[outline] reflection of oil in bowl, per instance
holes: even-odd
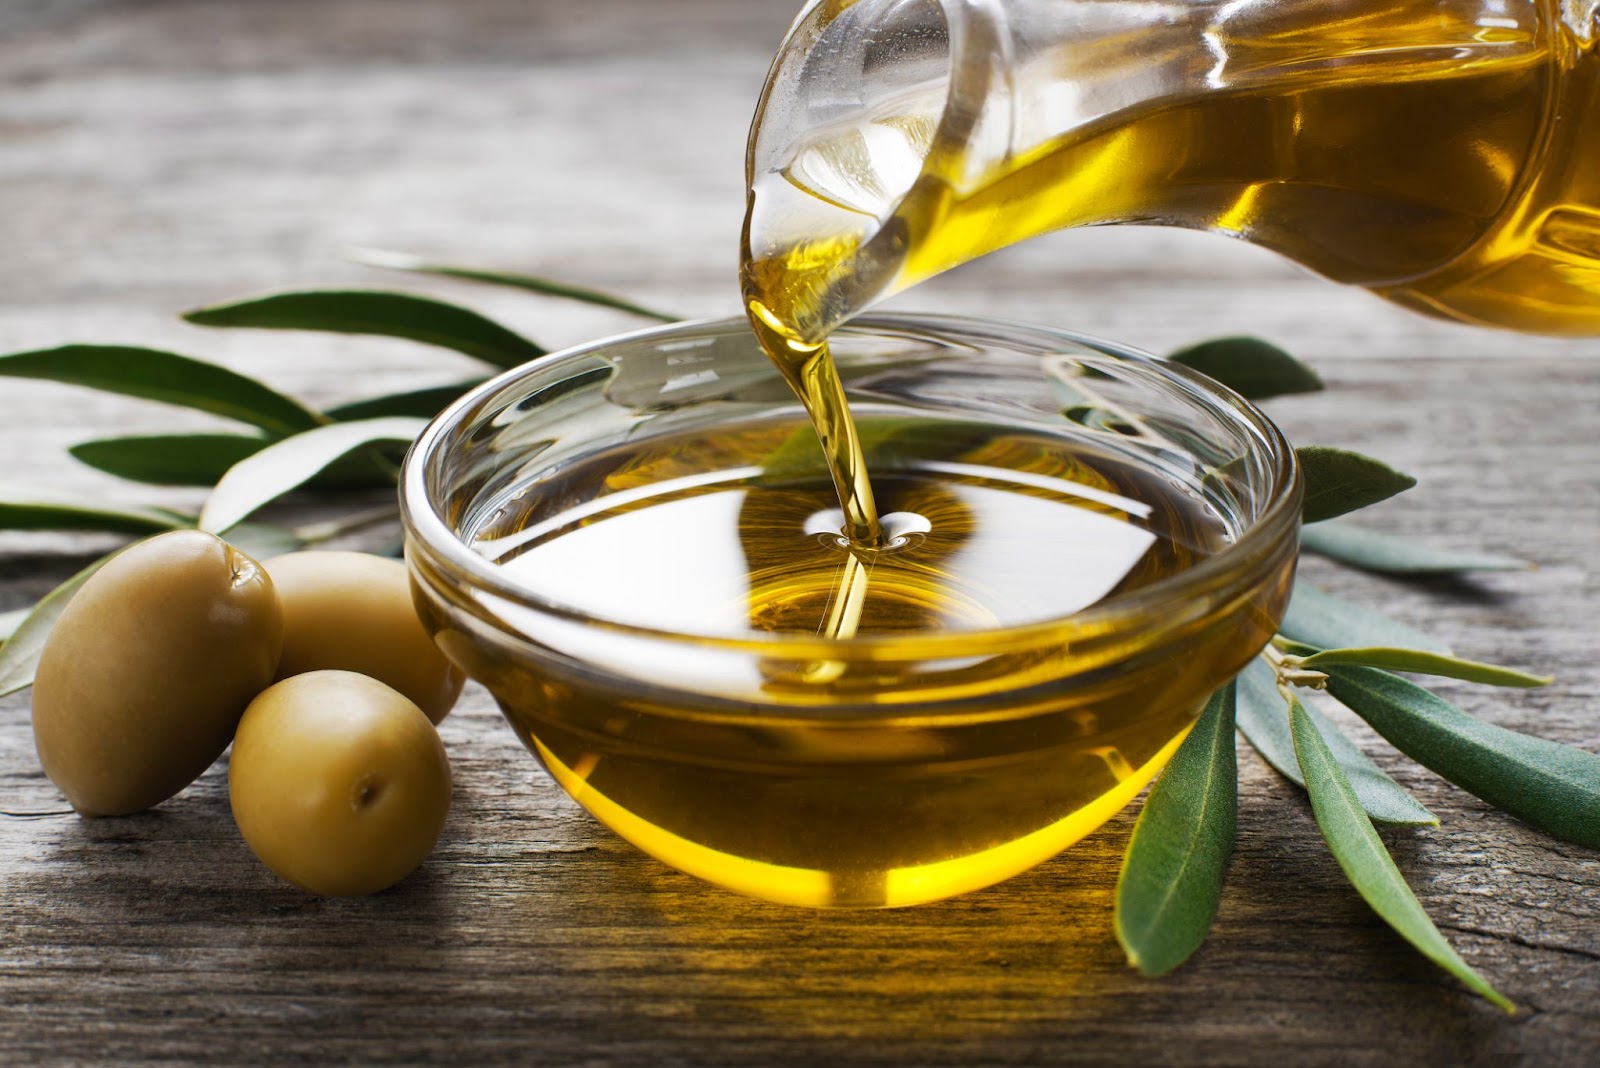
[[[828,535],[829,484],[797,407],[740,323],[685,324],[614,340],[539,361],[480,388],[444,413],[413,450],[403,484],[411,559],[420,608],[446,651],[493,693],[518,733],[565,790],[621,836],[675,866],[733,889],[792,904],[877,906],[919,903],[982,887],[1039,863],[1106,821],[1156,773],[1182,738],[1205,696],[1257,651],[1277,626],[1292,569],[1298,488],[1291,450],[1259,413],[1207,381],[1152,359],[1052,332],[961,321],[882,318],[841,334],[834,349],[862,426],[882,510],[900,514],[899,535],[881,549],[857,550]],[[1118,414],[1109,426],[1085,425],[1061,414],[1088,405]]]
[[[526,1011],[567,1015],[620,1005],[634,1026],[611,1038],[665,1052],[679,1042],[751,1063],[798,1062],[892,1050],[896,1063],[943,1063],[962,1043],[1101,1025],[1139,993],[1141,1004],[1157,993],[1131,971],[1110,932],[1110,914],[1115,873],[1132,819],[1125,814],[1060,860],[1023,874],[1003,887],[909,910],[799,910],[721,893],[633,851],[599,829],[545,824],[551,840],[521,858],[500,845],[474,875],[473,926],[493,933],[491,948],[474,939],[445,949],[480,969],[476,990],[526,1004]],[[593,1034],[590,1056],[607,1057],[606,1035]],[[566,807],[554,803],[537,809],[543,820]],[[560,990],[547,989],[550,975],[561,976]],[[544,991],[529,1003],[528,990]]]
[[[975,894],[910,910],[838,911],[780,910],[755,902],[735,906],[726,896],[701,893],[685,879],[657,868],[651,899],[672,940],[664,949],[680,994],[684,975],[696,976],[697,1020],[702,1027],[737,1027],[743,1035],[772,1036],[816,1050],[862,1053],[862,1042],[893,1049],[895,1062],[928,1063],[952,1055],[951,1043],[972,1043],[1103,1020],[1140,987],[1110,933],[1108,920],[1119,849],[1126,839],[1123,833],[1095,836],[1073,849],[1073,860],[1024,873],[1001,891]]]

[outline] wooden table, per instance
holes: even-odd
[[[367,900],[318,900],[281,885],[254,860],[231,825],[223,766],[155,813],[105,821],[0,818],[0,1062],[115,1060],[748,1063],[1600,1063],[1600,854],[1534,833],[1353,730],[1383,764],[1443,818],[1439,829],[1384,833],[1421,900],[1465,956],[1524,1008],[1509,1020],[1425,962],[1372,916],[1322,848],[1303,795],[1244,750],[1240,839],[1214,937],[1185,968],[1158,982],[1129,971],[1110,932],[1111,895],[1131,813],[1052,862],[993,890],[909,911],[821,914],[744,901],[662,867],[600,829],[536,769],[481,689],[471,688],[442,729],[457,775],[456,806],[435,857],[396,890]],[[217,359],[315,403],[461,378],[463,360],[398,341],[198,330],[176,322],[178,310],[261,291],[311,284],[395,286],[397,279],[341,262],[342,248],[361,244],[560,275],[694,314],[732,313],[744,130],[771,50],[791,14],[789,0],[451,0],[147,0],[9,0],[0,24],[0,351],[93,339],[156,345]],[[1443,636],[1463,652],[1557,675],[1548,690],[1511,693],[1447,684],[1441,692],[1493,722],[1600,749],[1594,559],[1600,547],[1600,343],[1526,339],[1429,322],[1306,275],[1268,254],[1204,234],[1114,230],[1051,236],[952,274],[899,304],[1060,324],[1162,351],[1205,336],[1252,330],[1289,346],[1324,372],[1331,391],[1271,405],[1293,439],[1366,449],[1421,477],[1420,488],[1372,513],[1368,523],[1451,546],[1517,553],[1539,569],[1454,582],[1398,583],[1308,563],[1310,578]],[[0,470],[5,478],[192,507],[193,491],[135,490],[74,464],[62,449],[90,436],[208,425],[200,416],[46,383],[0,380]],[[0,612],[28,604],[112,542],[95,536],[0,534]],[[471,304],[554,346],[632,325],[609,312],[436,281],[413,286]],[[60,807],[32,752],[26,694],[0,700],[0,807],[16,813]]]

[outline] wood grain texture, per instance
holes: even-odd
[[[1110,933],[1112,889],[1131,814],[1031,874],[955,901],[899,912],[818,914],[745,901],[663,868],[601,830],[537,770],[480,688],[472,687],[442,730],[456,770],[456,805],[439,850],[415,877],[371,900],[317,900],[278,884],[249,854],[229,819],[224,766],[154,813],[114,820],[0,818],[0,1063],[59,1061],[693,1063],[1587,1064],[1600,1060],[1600,854],[1541,836],[1434,778],[1352,725],[1370,752],[1442,818],[1441,828],[1384,833],[1425,905],[1468,960],[1525,1009],[1512,1020],[1470,997],[1381,926],[1341,879],[1298,792],[1246,752],[1242,759],[1240,841],[1215,934],[1196,958],[1165,981],[1128,971]],[[443,281],[416,282],[341,264],[342,246],[374,245],[597,284],[688,314],[732,313],[744,129],[771,51],[792,13],[789,0],[455,0],[152,0],[139,4],[63,2],[5,4],[0,40],[0,352],[83,339],[159,345],[224,361],[315,403],[460,379],[468,363],[401,342],[201,330],[175,321],[179,309],[310,282],[411,287],[469,303],[554,346],[633,325],[612,314]],[[1267,254],[1206,235],[1115,230],[1050,236],[936,281],[899,304],[1068,326],[1159,350],[1218,334],[1258,331],[1315,363],[1331,390],[1269,405],[1294,439],[1369,450],[1423,480],[1368,521],[1455,547],[1517,554],[1540,569],[1453,582],[1396,583],[1308,563],[1307,577],[1444,636],[1463,653],[1557,675],[1552,688],[1515,694],[1445,683],[1440,691],[1491,721],[1600,750],[1594,563],[1600,544],[1600,342],[1523,339],[1429,322],[1308,276]],[[62,448],[85,437],[221,425],[199,416],[41,383],[0,381],[0,471],[7,477],[190,506],[195,494],[132,489],[73,464]],[[0,612],[31,602],[107,543],[93,537],[0,534]],[[0,809],[39,812],[61,804],[36,764],[24,695],[0,700]]]

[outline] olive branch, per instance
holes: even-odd
[[[1115,931],[1131,963],[1147,974],[1164,974],[1184,962],[1205,940],[1216,914],[1235,837],[1237,803],[1236,731],[1276,770],[1305,790],[1324,840],[1357,892],[1403,937],[1471,989],[1509,1011],[1512,1004],[1460,958],[1421,908],[1373,825],[1430,826],[1439,820],[1300,695],[1316,690],[1350,708],[1400,751],[1466,790],[1547,833],[1600,849],[1600,756],[1494,726],[1471,717],[1397,671],[1502,686],[1539,686],[1550,680],[1456,657],[1443,643],[1402,623],[1298,583],[1278,634],[1260,657],[1208,701],[1198,721],[1148,795],[1129,842],[1116,891]],[[333,332],[405,339],[462,353],[486,366],[483,376],[349,401],[320,411],[220,365],[180,354],[137,346],[78,344],[0,356],[0,376],[45,379],[208,412],[239,425],[231,431],[90,439],[68,449],[79,462],[129,482],[211,488],[200,512],[119,503],[38,486],[0,483],[0,529],[110,532],[138,536],[194,527],[221,535],[251,555],[273,556],[398,519],[394,504],[292,528],[255,521],[257,511],[293,491],[334,495],[394,486],[402,453],[431,416],[494,371],[545,355],[545,348],[466,307],[402,291],[290,291],[190,312],[182,318],[201,326]],[[1296,449],[1305,482],[1303,550],[1382,575],[1417,576],[1524,568],[1527,564],[1504,556],[1450,551],[1352,525],[1337,518],[1408,490],[1416,481],[1371,457],[1329,446]],[[1255,400],[1323,389],[1321,379],[1286,352],[1257,338],[1232,337],[1194,345],[1169,356]],[[0,697],[29,687],[47,633],[71,596],[114,552],[71,577],[30,608],[0,614]],[[665,322],[679,318],[603,292],[531,275],[436,264],[393,253],[366,251],[354,257],[371,265],[518,289]]]

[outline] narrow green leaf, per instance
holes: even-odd
[[[1458,552],[1434,547],[1408,538],[1369,530],[1348,523],[1333,521],[1302,527],[1301,548],[1362,569],[1387,574],[1435,574],[1474,571],[1525,570],[1531,566],[1527,562],[1496,554]]]
[[[1495,686],[1528,688],[1547,685],[1552,681],[1550,677],[1536,676],[1508,668],[1415,649],[1385,647],[1332,648],[1319,651],[1301,660],[1304,666],[1319,670],[1335,665],[1356,665],[1380,668],[1392,671],[1405,671],[1452,678]]]
[[[1169,359],[1198,371],[1226,385],[1246,398],[1265,399],[1275,396],[1319,391],[1324,388],[1322,381],[1311,369],[1277,346],[1255,337],[1237,336],[1210,340],[1170,353]]]
[[[125,546],[95,561],[47,594],[31,608],[0,614],[0,698],[32,686],[40,655],[51,629],[72,596],[103,565],[124,550]],[[254,524],[241,524],[229,532],[228,541],[257,560],[300,548],[304,543],[290,531],[280,528]]]
[[[1288,713],[1288,700],[1278,688],[1272,668],[1258,658],[1240,675],[1237,718],[1240,732],[1273,768],[1301,787],[1306,785],[1295,754]],[[1314,708],[1305,709],[1352,786],[1361,808],[1372,818],[1383,823],[1406,826],[1437,826],[1439,819],[1367,757],[1342,731]]]
[[[376,442],[372,447],[348,454],[328,466],[303,485],[305,489],[311,491],[332,491],[358,489],[376,489],[392,487],[397,483],[399,468],[411,441]],[[420,422],[426,426],[427,419]]]
[[[233,465],[267,445],[270,439],[257,436],[229,434],[191,434],[138,436],[92,440],[71,446],[68,451],[75,458],[91,467],[130,481],[164,485],[211,486]]]
[[[1141,431],[1135,426],[1120,412],[1104,407],[1092,405],[1072,405],[1062,409],[1061,415],[1066,420],[1093,431],[1121,436],[1137,436]]]
[[[1303,771],[1316,820],[1327,844],[1352,885],[1387,924],[1422,953],[1463,982],[1470,989],[1510,1013],[1516,1008],[1465,962],[1447,942],[1417,900],[1366,815],[1314,722],[1298,700],[1291,700],[1290,719],[1296,754]]]
[[[577,286],[540,276],[433,263],[409,254],[377,249],[349,249],[345,258],[369,266],[446,277],[533,292],[610,308],[661,322],[677,322],[685,317],[655,310],[598,290]]]
[[[68,452],[87,465],[128,480],[163,485],[213,486],[237,463],[271,444],[271,439],[238,435],[175,435],[102,439],[73,445]],[[306,487],[315,490],[341,490],[379,488],[393,485],[398,457],[369,451],[345,457],[317,475]]]
[[[0,648],[0,698],[32,686],[40,655],[50,630],[72,596],[93,574],[121,551],[120,549],[97,560],[58,586],[33,606],[15,630]]]
[[[876,417],[858,418],[857,428],[863,451],[874,470],[891,470],[908,462],[954,458],[983,443],[987,431],[982,424],[935,422],[914,417]],[[765,458],[760,479],[762,485],[780,485],[828,478],[826,462],[816,431],[807,423],[802,423]]]
[[[1322,650],[1316,646],[1288,638],[1280,632],[1271,640],[1274,647],[1287,656],[1308,657]]]
[[[53,489],[0,482],[0,529],[25,530],[84,530],[143,534],[193,526],[193,518],[167,510],[136,505],[111,503],[97,498],[82,498]]]
[[[325,426],[284,439],[243,460],[224,475],[208,499],[199,518],[199,528],[217,533],[225,532],[265,504],[297,488],[340,459],[370,445],[384,443],[409,443],[427,425],[423,419],[391,417]]]
[[[763,485],[782,485],[814,479],[819,476],[826,477],[827,465],[826,457],[816,431],[808,424],[797,426],[764,460],[760,481]],[[865,451],[865,432],[858,420],[857,430],[863,441],[863,451]]]
[[[191,311],[182,317],[190,323],[206,326],[320,331],[401,338],[450,349],[502,368],[513,367],[545,354],[545,349],[472,310],[435,299],[404,293],[373,291],[297,291]]]
[[[1235,840],[1237,800],[1237,774],[1234,739],[1234,687],[1231,682],[1212,696],[1197,723],[1151,790],[1134,829],[1118,880],[1114,928],[1130,963],[1146,975],[1164,975],[1186,960],[1205,940],[1214,919]]]
[[[24,608],[0,613],[0,644],[2,644],[12,636],[29,613],[29,609]]]
[[[396,536],[379,547],[373,554],[391,558],[400,559],[404,558],[405,541],[404,534]]]
[[[1315,523],[1372,505],[1413,487],[1417,480],[1375,459],[1355,452],[1324,446],[1306,446],[1295,449],[1302,468],[1305,490],[1302,515],[1305,523]]]
[[[451,384],[379,396],[351,402],[328,409],[325,414],[331,419],[342,422],[355,421],[381,417],[398,416],[431,419],[468,390],[485,380],[478,378]]]
[[[1375,667],[1329,666],[1328,691],[1363,718],[1396,747],[1426,767],[1491,804],[1548,833],[1594,848],[1600,848],[1600,755],[1491,725],[1464,713],[1426,689]]]
[[[1379,642],[1401,647],[1421,649],[1447,655],[1451,650],[1442,641],[1372,610],[1322,592],[1303,582],[1296,582],[1289,606],[1279,628],[1283,636],[1319,649],[1357,647]]]
[[[226,540],[229,544],[259,562],[266,559],[303,548],[307,543],[292,530],[274,525],[245,522],[234,525],[227,531]]]
[[[0,356],[0,375],[51,380],[197,409],[240,421],[274,433],[291,433],[317,426],[321,421],[316,414],[264,384],[218,365],[160,350],[118,345],[70,345],[62,347]]]

